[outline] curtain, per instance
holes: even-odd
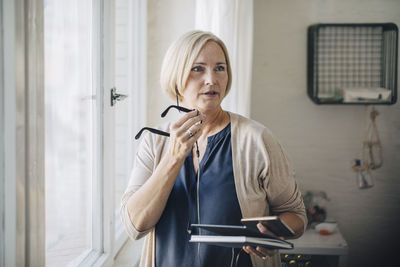
[[[195,25],[196,29],[209,31],[215,34],[223,40],[228,49],[231,61],[232,69],[232,87],[230,92],[223,102],[222,106],[225,109],[249,117],[250,113],[251,82],[252,72],[252,58],[253,36],[253,0],[196,0],[196,10]]]

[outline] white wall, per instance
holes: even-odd
[[[375,0],[254,0],[255,17],[253,69],[252,104],[251,116],[270,128],[281,141],[291,156],[295,167],[298,180],[302,190],[325,190],[331,199],[327,206],[328,216],[338,220],[340,228],[350,247],[349,266],[378,266],[379,257],[393,257],[397,253],[383,242],[395,243],[395,236],[399,237],[400,185],[400,104],[389,106],[376,106],[380,113],[377,122],[383,147],[384,162],[382,168],[372,173],[375,180],[375,187],[362,191],[357,188],[355,182],[356,175],[351,169],[351,160],[360,155],[365,106],[316,105],[308,98],[306,77],[307,69],[307,27],[313,23],[393,22],[400,26],[400,1]]]

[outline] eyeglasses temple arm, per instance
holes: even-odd
[[[169,133],[153,128],[147,127],[143,127],[138,133],[135,137],[136,140],[140,138],[142,133],[146,130],[147,130],[153,133],[169,137],[170,135]],[[192,110],[176,105],[170,105],[161,115],[161,117],[165,117],[170,109],[173,108],[174,108],[180,111],[185,112],[187,113],[192,111]]]
[[[143,127],[138,133],[135,137],[136,140],[140,138],[141,134],[146,130],[150,131],[150,132],[164,136],[165,136],[169,137],[170,135],[169,133],[156,129],[148,127]]]
[[[161,117],[165,117],[171,108],[174,108],[180,111],[185,112],[187,113],[193,111],[191,110],[180,106],[174,105],[170,105],[170,106],[166,108],[166,109],[161,115]]]

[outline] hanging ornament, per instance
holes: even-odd
[[[366,123],[362,150],[362,159],[355,159],[353,162],[353,169],[357,174],[357,184],[360,189],[364,189],[369,188],[374,186],[373,178],[370,171],[381,167],[383,162],[382,155],[382,147],[378,131],[376,124],[376,117],[380,114],[373,106],[371,111],[366,119]],[[368,106],[366,110],[368,113]]]

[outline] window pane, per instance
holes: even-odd
[[[95,166],[95,158],[93,154],[95,138],[94,126],[95,120],[93,91],[92,84],[92,4],[90,0],[71,0],[67,1],[45,0],[45,118],[46,127],[45,134],[46,212],[46,266],[64,266],[74,261],[78,262],[92,249],[92,192],[93,170]]]
[[[131,90],[132,71],[132,65],[129,60],[132,60],[130,56],[131,50],[134,44],[128,43],[132,41],[130,37],[130,28],[128,12],[129,10],[129,0],[116,0],[115,5],[115,16],[116,20],[115,37],[115,81],[116,87],[119,93],[126,94],[131,96],[120,102],[115,106],[115,193],[115,229],[117,233],[123,230],[119,215],[120,201],[123,193],[126,188],[133,162],[132,157],[132,151],[134,143],[132,132],[133,115],[132,108],[132,95],[129,91]]]

